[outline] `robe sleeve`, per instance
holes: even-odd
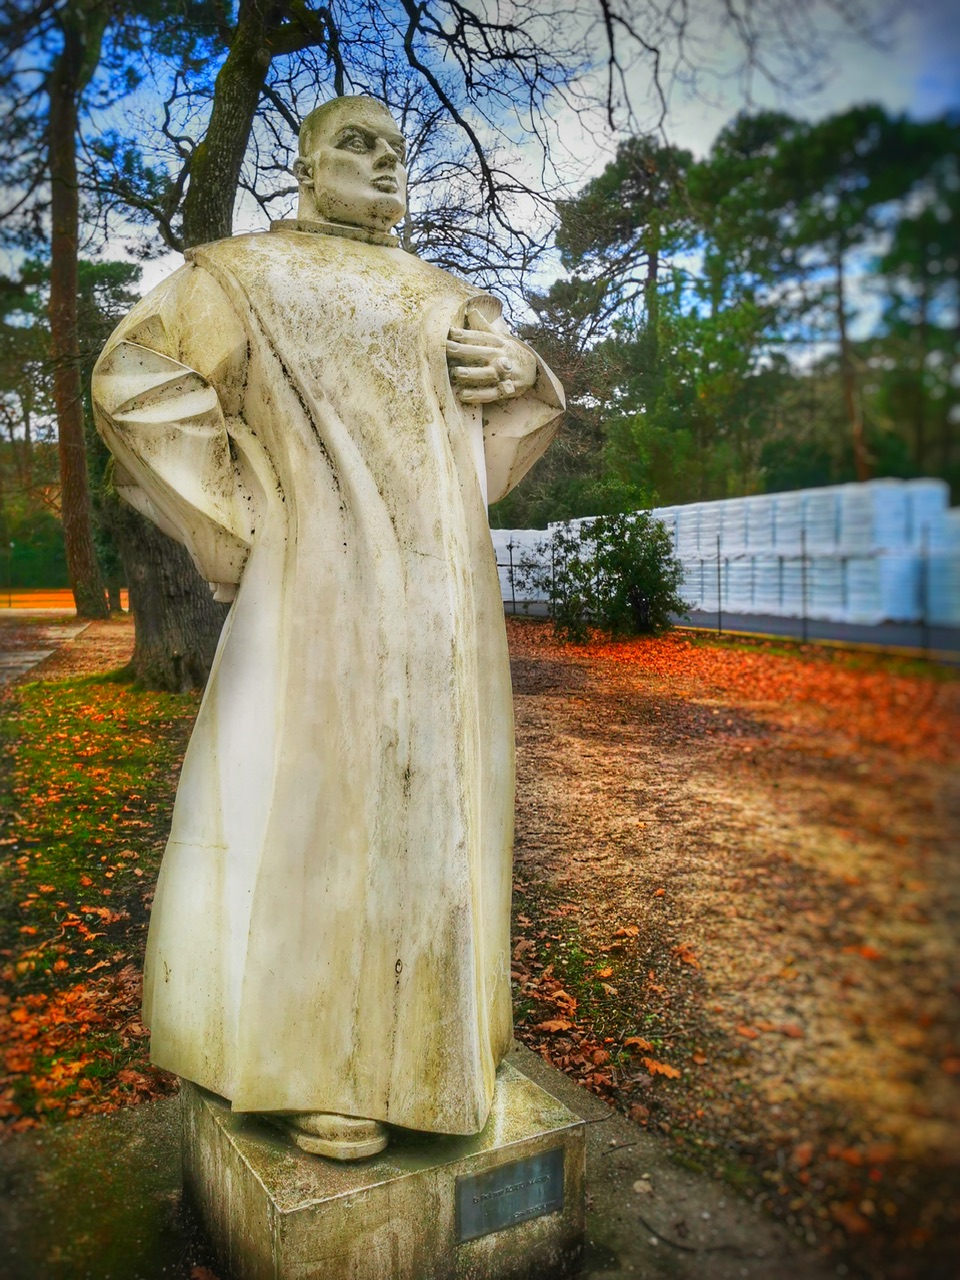
[[[483,443],[486,477],[486,499],[489,505],[499,501],[518,484],[551,443],[561,423],[565,407],[564,393],[561,385],[547,365],[532,351],[537,361],[538,373],[534,386],[520,396],[485,405],[483,409]],[[511,331],[500,315],[500,304],[488,295],[481,295],[471,301],[468,309],[477,308],[492,330],[526,346]]]
[[[211,583],[216,599],[232,600],[256,527],[259,494],[243,455],[242,430],[230,430],[231,413],[238,414],[246,372],[247,342],[244,329],[219,285],[199,267],[184,266],[137,305],[114,333],[94,369],[92,390],[96,425],[115,459],[115,484],[122,498],[186,548],[202,576]]]

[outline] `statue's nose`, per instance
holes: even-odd
[[[376,144],[374,160],[375,164],[379,165],[384,164],[391,166],[396,166],[400,160],[398,153],[383,139],[378,139]]]

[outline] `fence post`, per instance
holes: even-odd
[[[722,574],[721,551],[721,536],[718,532],[717,539],[717,589],[718,593],[717,608],[718,617],[717,622],[717,631],[718,635],[722,635]]]
[[[551,582],[550,597],[548,601],[548,616],[553,617],[554,613],[554,602],[556,599],[556,577],[555,566],[556,558],[555,535],[551,530],[550,537],[551,571]]]
[[[801,524],[801,627],[802,641],[805,645],[808,640],[807,595],[807,564],[806,531],[805,524]]]
[[[508,542],[507,546],[509,562],[509,575],[511,594],[511,598],[512,614],[515,616],[517,612],[516,601],[512,537]]]
[[[929,527],[925,523],[921,530],[920,547],[919,584],[920,625],[921,649],[926,657],[929,653],[930,638],[929,628]]]

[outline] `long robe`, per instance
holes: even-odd
[[[510,1044],[509,917],[514,772],[512,705],[501,600],[485,505],[512,487],[548,444],[559,421],[563,392],[544,365],[531,392],[480,411],[463,408],[451,387],[443,344],[472,308],[500,326],[498,302],[396,248],[282,227],[193,250],[185,265],[139,304],[113,335],[94,372],[97,424],[117,460],[118,485],[129,500],[187,546],[202,573],[232,604],[187,754],[153,908],[145,972],[144,1008],[154,1062],[231,1100],[235,1111],[332,1111],[450,1135],[480,1131],[490,1110],[496,1067]]]

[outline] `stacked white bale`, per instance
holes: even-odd
[[[940,513],[931,523],[929,533],[929,553],[923,602],[928,622],[942,626],[960,626],[960,508]]]
[[[916,621],[921,616],[920,597],[921,565],[919,556],[910,550],[892,550],[876,558],[879,568],[880,605],[883,619],[889,621]]]
[[[903,481],[895,479],[882,479],[861,484],[848,484],[840,487],[839,544],[841,551],[848,555],[864,555],[883,550],[904,548],[908,541],[908,495]]]
[[[756,553],[769,553],[774,545],[775,511],[775,503],[773,495],[755,495],[743,500],[746,513],[746,546]]]
[[[928,478],[908,480],[904,485],[907,502],[907,532],[908,542],[915,547],[922,547],[925,536],[929,546],[933,529],[947,511],[949,502],[949,486],[943,480]]]
[[[801,546],[801,534],[803,522],[805,494],[802,490],[774,495],[774,546],[778,552],[787,555],[799,554]]]
[[[859,556],[870,553],[874,547],[873,510],[873,495],[863,484],[851,483],[841,487],[839,497],[839,545],[843,553],[849,556]]]
[[[758,553],[753,556],[753,612],[759,614],[778,615],[782,613],[781,580],[782,558],[772,553],[762,554]]]
[[[804,594],[809,592],[809,564],[803,566],[799,554],[789,555],[785,554],[780,557],[781,563],[780,596],[780,615],[788,617],[800,617],[809,610],[809,597]]]
[[[875,625],[884,620],[879,556],[855,555],[847,558],[845,564],[846,621],[854,624]]]
[[[910,550],[910,492],[902,480],[880,479],[865,484],[844,486],[841,498],[841,551],[854,553],[847,567],[848,621],[871,624],[882,621],[909,621],[919,618],[919,567],[916,552]],[[872,564],[864,563],[866,557],[872,557]]]
[[[721,504],[720,523],[720,535],[724,553],[741,553],[747,546],[747,500],[742,498],[728,499]]]
[[[679,561],[682,571],[682,584],[680,590],[680,595],[688,609],[696,610],[707,607],[703,604],[704,592],[703,588],[704,572],[704,566],[699,557],[687,557]]]
[[[867,624],[925,617],[938,625],[960,625],[960,512],[947,510],[949,491],[944,481],[925,479],[906,481],[886,479],[865,483],[656,509],[651,514],[667,528],[684,574],[681,594],[691,609],[716,610],[718,603],[717,542],[720,538],[720,602],[730,612],[810,617]],[[533,559],[548,568],[552,555],[542,546],[560,526],[575,534],[590,527],[591,516],[551,527],[550,531],[493,531],[504,598],[523,601],[544,595],[519,581],[509,582],[510,542],[515,566]],[[805,567],[800,563],[803,545],[807,552]]]
[[[508,542],[513,538],[514,530],[491,529],[491,537],[495,554],[502,598],[508,601],[511,597],[511,586],[509,572],[509,557],[507,547]]]
[[[806,547],[809,552],[830,552],[835,550],[839,541],[839,507],[837,486],[805,491],[803,501],[803,525],[805,532]]]
[[[731,612],[751,613],[753,609],[754,558],[744,552],[725,559],[723,608]]]
[[[725,503],[721,501],[711,501],[700,504],[699,529],[699,551],[702,558],[716,560],[718,552],[718,540],[721,535],[721,512]]]
[[[703,607],[702,570],[699,547],[699,531],[701,503],[682,505],[677,511],[676,522],[676,554],[683,572],[683,584],[681,590],[681,596],[689,609],[699,609]]]
[[[716,612],[720,605],[720,598],[722,587],[723,565],[721,560],[718,575],[718,563],[715,549],[712,557],[702,556],[700,608],[705,611]]]
[[[699,532],[701,504],[695,503],[680,507],[677,513],[677,532],[676,553],[679,559],[686,561],[699,558],[700,553]]]
[[[909,546],[909,492],[901,479],[884,478],[868,482],[864,487],[870,490],[874,506],[874,546],[880,550],[902,550]]]
[[[807,614],[813,618],[841,622],[846,620],[845,578],[843,560],[835,554],[812,555],[808,560],[807,579]]]
[[[654,508],[650,514],[662,524],[669,534],[673,551],[676,555],[678,538],[677,523],[677,514],[681,508],[677,506]]]
[[[519,604],[547,599],[547,592],[543,585],[534,581],[529,571],[534,565],[546,569],[550,564],[550,532],[541,530],[491,530],[496,557],[502,597],[506,601],[516,600]]]

